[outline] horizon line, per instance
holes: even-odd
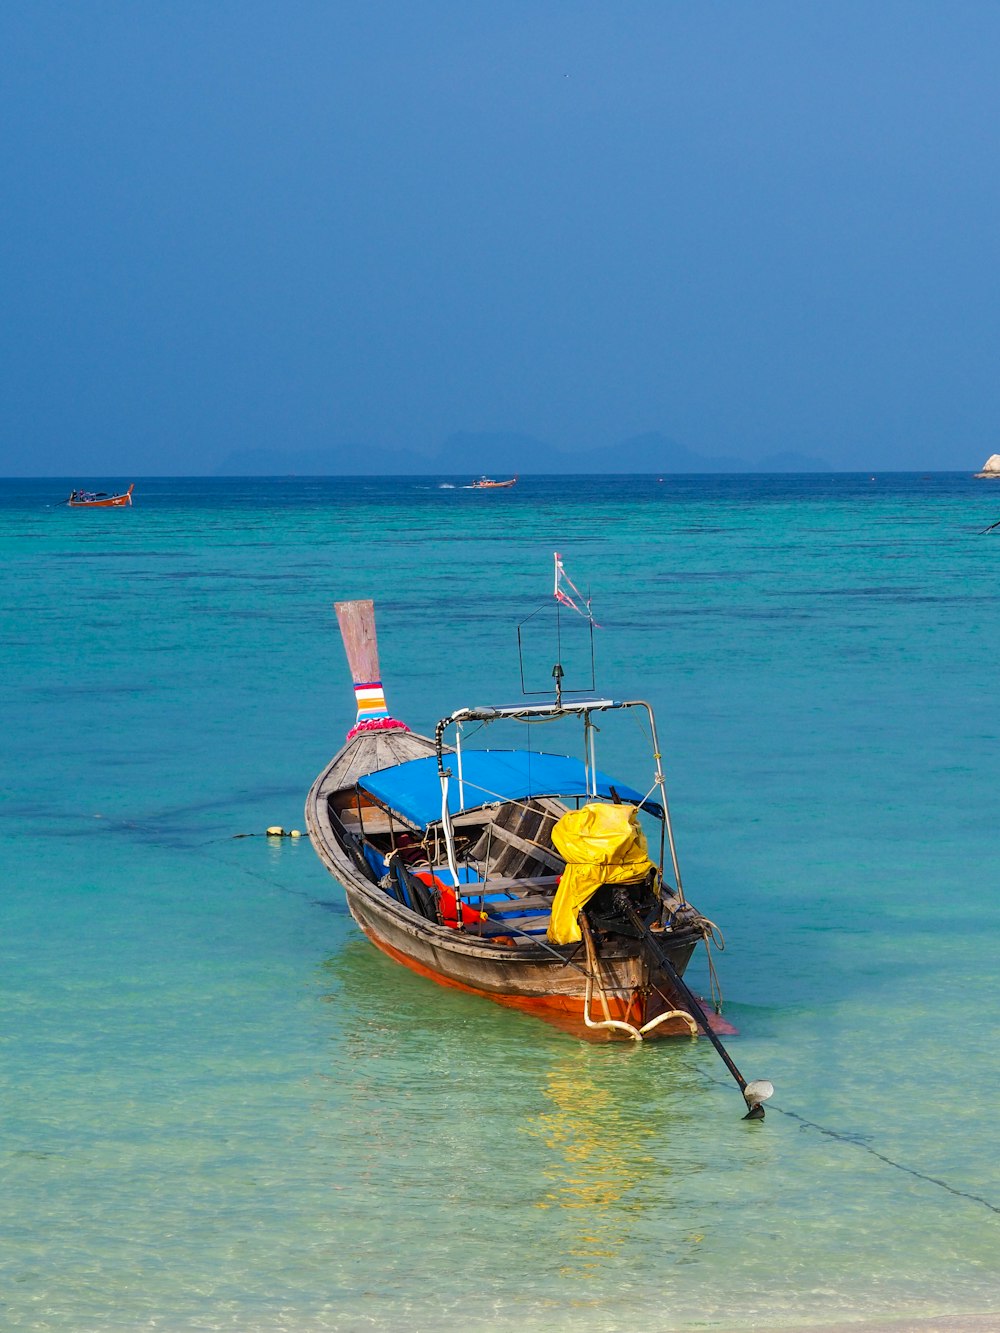
[[[742,470],[733,472],[721,471],[679,471],[661,470],[613,472],[524,472],[516,474],[518,479],[534,478],[633,477],[721,477],[744,478],[758,476],[776,477],[861,476],[865,475],[920,476],[968,476],[975,479],[993,479],[973,470],[932,468],[908,469],[866,467],[846,469],[811,469],[803,471]],[[479,476],[470,470],[463,472],[434,470],[425,472],[347,473],[305,472],[219,473],[94,473],[82,475],[107,478],[113,475],[127,475],[142,481],[181,480],[313,480],[336,479],[344,480],[403,479]],[[1,474],[0,482],[11,481],[72,481],[82,474]]]

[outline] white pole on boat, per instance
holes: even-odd
[[[455,747],[457,767],[457,772],[459,796],[459,806],[460,810],[465,808],[465,800],[461,745],[462,725],[459,721],[456,725],[456,742]]]
[[[450,815],[448,798],[449,790],[449,774],[445,772],[441,775],[442,799],[442,822],[447,860],[449,868],[453,876],[457,904],[460,891],[460,885],[453,829]]]
[[[449,780],[451,776],[451,770],[445,766],[443,752],[443,733],[450,719],[443,719],[437,723],[435,731],[435,745],[442,796],[442,813],[441,820],[448,866],[453,876],[456,899],[456,915],[460,920],[460,882],[454,836],[449,806]]]
[[[660,793],[664,816],[664,821],[675,879],[677,894],[681,901],[685,901],[680,869],[672,827],[661,761],[662,757],[652,708],[646,701],[640,701],[646,710],[650,725],[655,769],[655,783]]]

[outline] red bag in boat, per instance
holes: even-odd
[[[415,872],[417,877],[426,885],[437,890],[439,897],[439,905],[444,925],[457,929],[458,923],[456,916],[456,896],[453,888],[442,884],[434,875],[427,872]],[[461,916],[462,924],[477,923],[487,919],[487,914],[463,902],[461,906]]]

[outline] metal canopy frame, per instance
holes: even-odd
[[[584,699],[570,701],[559,697],[556,702],[544,704],[523,704],[494,707],[471,707],[458,709],[437,723],[434,736],[438,770],[442,794],[442,826],[449,867],[457,885],[459,876],[452,820],[449,808],[449,782],[454,777],[459,785],[459,804],[464,807],[462,768],[461,727],[468,722],[491,723],[506,719],[521,720],[542,719],[553,720],[563,717],[582,717],[584,726],[584,765],[589,775],[596,773],[595,740],[596,727],[591,720],[591,714],[634,709],[644,710],[650,727],[655,774],[652,790],[659,791],[662,813],[658,870],[662,876],[664,864],[664,839],[668,844],[678,897],[684,902],[684,893],[666,791],[655,719],[651,705],[645,700]],[[454,748],[445,746],[444,737],[449,727],[455,727]],[[445,764],[446,750],[455,763],[455,770]],[[588,779],[588,787],[593,786],[593,777]],[[590,793],[596,796],[596,788]]]

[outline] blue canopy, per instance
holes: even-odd
[[[449,784],[449,811],[451,816],[497,802],[518,801],[547,796],[588,798],[594,796],[613,801],[612,786],[622,802],[642,806],[644,795],[598,771],[588,787],[587,773],[581,761],[571,757],[516,750],[475,750],[462,752],[464,801],[460,799],[457,757],[449,754],[446,761],[453,772]],[[357,786],[406,822],[422,828],[442,818],[442,796],[436,756],[429,756],[380,770],[360,778]],[[660,805],[648,801],[642,807],[657,815],[663,814]]]

